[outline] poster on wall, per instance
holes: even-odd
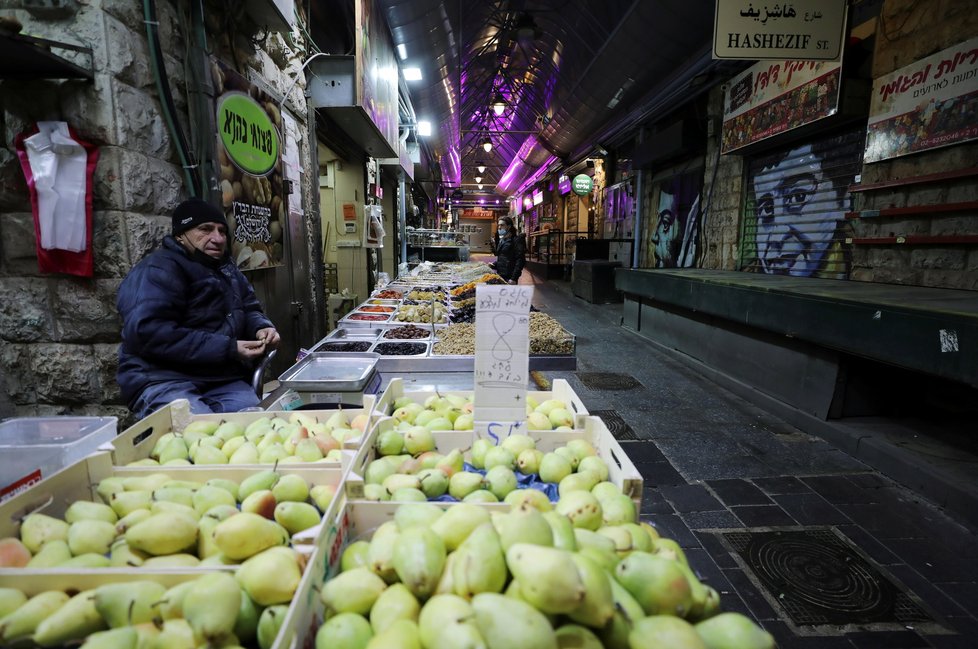
[[[389,33],[382,24],[382,16],[375,11],[374,0],[358,0],[356,7],[357,32],[355,37],[357,76],[357,100],[395,153],[399,151],[398,130],[398,67]]]
[[[875,81],[868,123],[865,153],[865,162],[874,162],[930,149],[952,145],[978,138],[978,37],[913,63]]]
[[[761,61],[730,81],[724,96],[724,112],[721,139],[721,152],[726,153],[835,114],[838,110],[839,88],[841,76],[841,62],[783,60],[779,62]]]
[[[748,196],[741,247],[742,269],[758,273],[834,279],[848,279],[851,265],[851,227],[844,214],[850,209],[849,188],[860,168],[865,133],[860,129],[828,138],[799,144],[787,149],[751,159],[748,166],[747,183]]]
[[[656,183],[655,188],[657,194],[656,215],[647,246],[645,259],[652,261],[653,268],[690,268],[696,266],[700,211],[699,207],[702,177],[702,169],[663,179]]]
[[[283,230],[286,202],[282,179],[281,113],[274,99],[221,61],[212,58],[213,83],[216,91],[217,145],[223,208],[228,222],[232,255],[240,269],[249,270],[283,265]]]

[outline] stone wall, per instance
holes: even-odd
[[[170,227],[169,211],[188,194],[162,114],[151,71],[141,4],[130,0],[95,0],[78,4],[77,12],[55,18],[22,10],[2,11],[3,15],[14,15],[24,26],[24,33],[93,47],[94,81],[33,80],[25,81],[0,80],[0,368],[0,416],[45,416],[65,414],[114,415],[129,421],[115,380],[120,324],[114,301],[120,282],[132,265],[155,246]],[[13,148],[14,137],[39,120],[64,120],[101,150],[95,173],[93,211],[95,276],[91,279],[60,275],[43,275],[38,271],[29,194]],[[278,33],[267,34],[256,46],[248,37],[258,32],[242,24],[234,55],[281,94],[299,72],[302,54],[292,50]],[[166,69],[183,128],[187,132],[185,58],[189,48],[183,28],[188,22],[185,3],[157,2]],[[208,20],[210,46],[219,58],[231,59],[220,20]],[[300,154],[304,168],[310,168],[308,147],[302,140]],[[306,173],[300,192],[308,198],[311,181]],[[291,95],[304,105],[301,87]]]
[[[913,0],[885,0],[877,26],[873,76],[877,78],[973,37],[978,33],[978,20],[973,3],[962,0],[936,0],[924,3]],[[855,245],[853,252],[852,280],[978,290],[978,246],[973,244],[933,245],[895,245]],[[915,235],[949,236],[954,235],[978,235],[978,212],[972,208],[955,212],[916,214],[898,217],[865,218],[854,221],[854,236],[867,238]],[[966,177],[934,183],[913,184],[855,194],[855,210],[868,210],[978,201],[978,178]],[[872,184],[974,167],[978,156],[978,143],[966,143],[864,165],[861,183]]]

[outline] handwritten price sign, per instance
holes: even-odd
[[[526,432],[526,388],[528,379],[529,327],[529,308],[534,293],[531,286],[478,285],[476,289],[476,339],[474,385],[475,399],[475,436],[488,438],[496,444],[511,434]]]

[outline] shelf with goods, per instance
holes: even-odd
[[[432,261],[449,262],[463,262],[468,260],[469,252],[469,240],[472,233],[452,231],[425,229],[416,229],[407,231],[407,245],[409,258],[412,250],[417,254],[420,263]]]

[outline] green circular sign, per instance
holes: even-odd
[[[589,194],[593,189],[593,181],[591,177],[585,174],[579,174],[572,179],[572,191],[579,196],[583,196]]]
[[[249,174],[260,176],[268,175],[274,168],[279,156],[279,136],[274,124],[263,106],[244,93],[232,92],[224,95],[219,99],[217,109],[217,125],[220,139],[231,161],[240,169]]]

